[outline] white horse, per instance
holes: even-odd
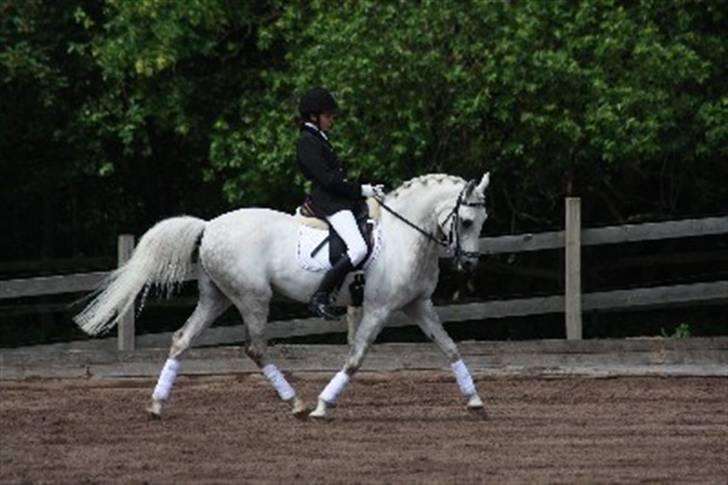
[[[179,359],[196,337],[233,303],[244,320],[246,354],[255,361],[282,399],[290,404],[294,415],[303,417],[308,410],[279,369],[269,359],[264,331],[274,291],[300,302],[308,302],[323,273],[304,270],[297,259],[298,222],[291,215],[267,209],[247,208],[226,213],[210,221],[187,216],[169,218],[158,223],[143,235],[131,259],[112,274],[95,298],[74,320],[87,334],[96,335],[114,327],[121,315],[133,307],[136,295],[154,285],[169,293],[180,285],[191,270],[196,250],[199,258],[199,300],[193,313],[173,337],[169,356],[161,372],[147,411],[156,416],[161,415],[162,403],[168,398],[179,369]],[[458,385],[470,409],[483,409],[483,404],[455,344],[445,331],[431,301],[438,279],[438,257],[442,245],[450,250],[459,270],[471,270],[477,262],[479,232],[487,217],[484,201],[490,174],[469,182],[455,176],[431,174],[408,181],[380,201],[385,210],[380,215],[381,248],[367,269],[361,318],[343,369],[334,376],[319,396],[311,417],[322,418],[362,363],[367,351],[392,313],[403,309],[437,345],[450,363]],[[348,305],[349,293],[341,290],[337,304]]]

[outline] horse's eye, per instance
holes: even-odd
[[[471,227],[473,223],[473,221],[468,219],[469,220],[463,220],[462,223],[462,227],[465,229],[467,229]]]

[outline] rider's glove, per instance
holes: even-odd
[[[383,198],[385,194],[383,185],[377,185],[363,184],[361,187],[361,192],[363,197],[370,197]]]

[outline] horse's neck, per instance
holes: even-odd
[[[456,198],[459,190],[458,186],[452,185],[437,188],[439,190],[426,190],[424,187],[419,190],[412,190],[395,198],[391,201],[386,201],[391,208],[404,217],[426,230],[432,232],[436,230],[437,226],[437,213],[442,210],[443,206],[448,202]]]
[[[426,232],[437,238],[439,234],[437,224],[437,216],[447,202],[455,198],[459,189],[455,186],[450,186],[427,191],[424,187],[420,190],[414,190],[398,196],[391,201],[385,201],[394,211]],[[436,258],[439,252],[439,246],[431,241],[422,234],[398,219],[384,210],[383,215],[383,226],[385,234],[389,233],[399,246],[407,246],[411,254],[417,259],[425,257]]]

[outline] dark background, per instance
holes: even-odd
[[[291,211],[306,190],[291,158],[296,129],[290,122],[298,95],[311,85],[326,84],[335,90],[343,108],[332,137],[354,176],[392,186],[421,173],[446,172],[469,178],[492,171],[485,235],[562,230],[564,196],[581,196],[584,227],[728,215],[728,97],[726,65],[726,1],[595,1],[443,2],[422,5],[355,2],[325,8],[307,3],[196,1],[192,2],[0,0],[0,228],[0,280],[111,269],[115,266],[116,238],[124,232],[139,236],[159,219],[187,213],[207,219],[240,206],[262,206]],[[583,248],[583,292],[724,280],[728,274],[728,239],[725,235]],[[436,301],[503,299],[563,293],[563,256],[558,250],[485,257],[472,277],[454,275],[445,261]],[[725,335],[728,331],[727,304],[585,314],[585,338],[649,335]],[[0,347],[83,338],[70,320],[84,294],[0,300]],[[448,324],[448,330],[459,339],[563,338],[563,315],[541,316]],[[140,332],[177,329],[192,306],[157,306],[151,301],[137,323]],[[307,314],[301,305],[283,303],[273,306],[272,318]],[[381,339],[419,339],[418,330],[386,329]],[[236,324],[238,317],[228,312],[218,324]],[[194,286],[185,287],[182,298],[194,298]],[[344,337],[310,337],[319,341]]]

